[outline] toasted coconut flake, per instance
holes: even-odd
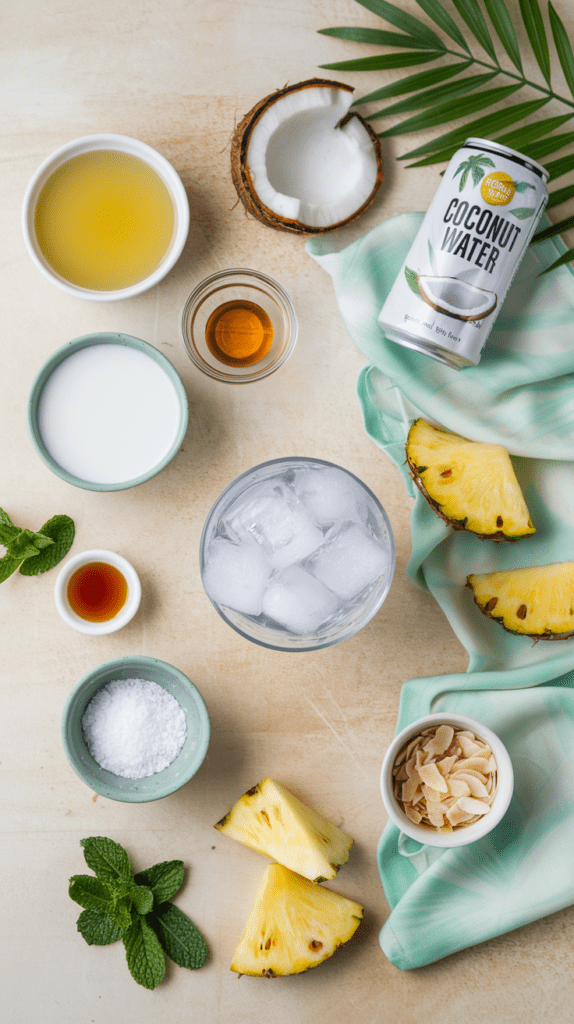
[[[418,769],[418,773],[422,781],[434,789],[444,793],[448,793],[448,787],[445,780],[439,771],[435,763],[431,763],[422,766]]]

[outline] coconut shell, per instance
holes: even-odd
[[[297,220],[289,219],[276,214],[261,202],[255,190],[247,164],[247,152],[251,133],[255,125],[264,112],[270,105],[289,93],[318,86],[333,87],[354,93],[354,87],[336,81],[315,78],[279,89],[261,100],[242,118],[233,135],[231,149],[231,176],[239,198],[247,211],[264,224],[277,230],[282,230],[302,235],[314,235],[326,233],[353,221],[363,213],[373,202],[382,182],[383,173],[380,141],[369,124],[355,112],[349,111],[337,126],[345,125],[351,118],[356,117],[364,126],[372,140],[377,159],[377,178],[372,191],[368,198],[353,214],[341,221],[329,226],[317,227],[306,225]]]

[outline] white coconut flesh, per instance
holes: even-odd
[[[253,187],[261,203],[278,216],[313,227],[328,227],[348,219],[369,199],[377,182],[378,170],[377,154],[371,136],[360,118],[352,114],[344,124],[338,125],[347,115],[352,99],[350,91],[330,87],[313,87],[290,92],[280,97],[265,109],[251,132],[246,154],[246,162]]]
[[[422,275],[418,278],[419,291],[424,299],[438,309],[454,315],[479,317],[484,316],[495,308],[497,297],[495,293],[480,288],[467,282],[448,277],[434,277]]]

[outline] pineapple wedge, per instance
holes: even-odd
[[[561,563],[480,574],[472,574],[467,577],[467,587],[472,590],[475,601],[484,614],[496,620],[509,632],[538,639],[566,639],[574,634],[574,562]]]
[[[413,480],[436,512],[456,530],[468,530],[483,539],[514,541],[536,532],[506,449],[501,446],[471,441],[419,418],[411,425],[406,446],[407,458]]]
[[[242,796],[223,819],[215,825],[218,830],[313,881],[322,881],[334,877],[342,864],[347,862],[353,839],[318,813],[300,801],[277,782],[268,777]]]
[[[270,864],[266,870],[241,939],[236,949],[230,969],[240,974],[270,977],[298,974],[321,963],[352,937],[362,919],[363,909],[358,903],[325,889],[278,864]]]

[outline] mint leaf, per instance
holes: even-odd
[[[47,571],[59,563],[69,550],[74,540],[75,530],[73,520],[65,515],[56,515],[46,522],[41,528],[39,533],[33,536],[52,542],[49,546],[37,545],[44,548],[40,553],[36,553],[32,556],[27,556],[25,562],[20,568],[20,573],[24,575],[35,575]]]
[[[144,917],[138,914],[123,939],[128,967],[134,979],[139,984],[149,989],[154,989],[162,980],[166,970],[164,954],[157,936]]]
[[[77,929],[89,945],[106,945],[118,941],[124,935],[124,929],[118,926],[106,911],[95,908],[90,908],[82,911],[77,922]]]
[[[84,849],[84,857],[88,866],[99,878],[111,883],[117,887],[122,880],[130,884],[132,880],[132,872],[128,856],[122,846],[105,837],[90,837],[81,840],[80,844]]]
[[[6,512],[0,508],[0,544],[6,545],[11,540],[21,532],[19,528],[15,526]]]
[[[195,926],[178,907],[171,903],[167,903],[157,909],[150,918],[150,922],[154,928],[163,948],[169,957],[180,966],[190,969],[197,969],[203,965],[208,955],[208,947],[202,935]]]
[[[142,885],[136,885],[131,892],[131,896],[135,910],[140,914],[144,915],[148,913],[152,910],[154,899],[151,889]]]
[[[420,294],[417,283],[417,276],[415,272],[409,268],[405,266],[405,276],[408,284],[411,290],[420,297]]]
[[[0,583],[5,581],[10,576],[14,573],[22,561],[22,557],[18,556],[13,556],[7,553],[0,560]]]
[[[107,909],[110,916],[115,924],[122,930],[122,934],[131,926],[133,918],[131,908],[132,902],[130,897],[124,896],[120,897],[115,896]]]
[[[11,540],[6,544],[7,550],[10,555],[14,557],[18,557],[22,560],[31,556],[34,557],[39,555],[39,549],[34,543],[34,535],[28,529],[20,531],[18,535]]]
[[[159,863],[135,875],[135,882],[139,885],[144,885],[150,888],[156,903],[160,904],[172,898],[180,889],[184,879],[184,865],[182,860],[173,860]]]
[[[75,875],[69,879],[69,894],[72,899],[85,909],[109,910],[114,902],[113,894],[108,884],[100,879],[87,875]]]

